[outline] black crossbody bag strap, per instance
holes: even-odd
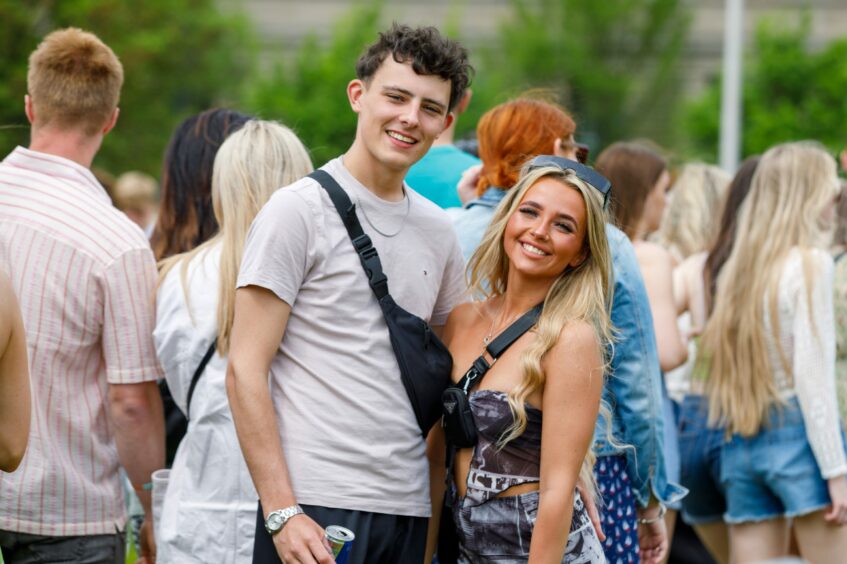
[[[330,174],[323,170],[318,169],[307,175],[321,184],[328,194],[334,206],[339,214],[363,266],[370,286],[379,301],[389,293],[387,278],[384,273],[377,251],[374,247],[370,238],[363,230],[355,212],[355,206],[344,191]]]
[[[463,377],[456,385],[467,394],[482,378],[496,361],[514,342],[535,325],[542,311],[543,302],[525,313],[497,336],[491,343],[486,346],[486,350],[492,361],[487,360],[484,354],[477,358]]]
[[[194,373],[191,380],[188,391],[186,405],[186,419],[190,421],[190,410],[192,398],[196,387],[208,363],[216,350],[217,342],[217,338],[215,338],[201,360]]]

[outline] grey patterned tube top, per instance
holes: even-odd
[[[499,439],[514,421],[508,402],[506,393],[493,390],[479,390],[471,393],[469,399],[471,410],[478,430],[478,440],[474,449],[467,480],[466,505],[480,505],[511,487],[527,483],[538,482],[540,478],[540,459],[542,416],[542,411],[532,406],[526,405],[527,425],[525,431],[518,437],[508,442],[502,449],[498,450],[497,445]]]

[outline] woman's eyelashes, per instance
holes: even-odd
[[[555,228],[563,232],[568,233],[574,233],[576,229],[574,225],[569,222],[564,222],[558,221],[553,224]],[[537,208],[532,207],[528,206],[524,206],[519,208],[519,212],[528,217],[535,218],[539,216],[539,212]]]

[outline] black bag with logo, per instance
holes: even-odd
[[[368,236],[364,232],[355,213],[355,206],[344,191],[328,172],[317,170],[308,175],[320,184],[327,193],[340,216],[362,265],[371,288],[378,301],[388,328],[392,347],[398,362],[402,382],[409,398],[418,424],[424,438],[441,414],[441,394],[450,383],[452,360],[450,353],[425,321],[400,307],[388,292],[388,283],[377,252]]]
[[[443,425],[447,442],[452,448],[469,448],[475,445],[477,440],[476,427],[470,407],[468,395],[473,387],[478,384],[497,359],[519,338],[536,323],[544,304],[538,304],[514,322],[486,347],[484,354],[477,358],[459,382],[448,387],[442,394]],[[486,352],[490,356],[490,361],[484,357]]]

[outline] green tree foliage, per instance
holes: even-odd
[[[135,168],[158,175],[164,149],[174,127],[184,117],[216,105],[225,105],[239,99],[245,79],[250,74],[255,53],[250,29],[244,17],[237,13],[223,12],[215,0],[145,0],[139,3],[120,0],[0,0],[0,44],[3,50],[0,66],[0,148],[6,153],[16,144],[28,144],[29,129],[23,111],[23,97],[26,92],[26,59],[42,37],[54,29],[75,26],[94,32],[115,51],[124,66],[125,80],[120,103],[121,113],[117,127],[106,139],[95,164],[116,173]]]
[[[492,106],[531,88],[547,88],[558,94],[561,101],[576,117],[579,136],[597,149],[619,139],[646,135],[664,143],[671,143],[675,137],[673,126],[681,91],[678,76],[679,57],[688,31],[689,12],[683,0],[605,0],[601,2],[587,2],[583,0],[512,0],[512,16],[501,24],[498,47],[484,52],[475,87],[475,98],[467,122],[475,122],[479,114]]]
[[[847,129],[847,40],[834,41],[817,52],[809,48],[810,26],[808,17],[793,25],[785,20],[763,20],[757,27],[753,49],[745,61],[743,94],[742,149],[743,156],[761,153],[774,144],[801,139],[817,139],[834,151],[844,147]],[[685,122],[689,133],[692,152],[703,158],[714,159],[717,153],[720,121],[720,81],[716,80],[687,110]]]
[[[247,107],[262,117],[279,120],[295,130],[310,150],[316,167],[346,151],[355,136],[356,114],[351,110],[346,94],[346,86],[355,76],[355,63],[365,47],[374,41],[381,28],[379,19],[382,9],[382,2],[371,2],[352,9],[334,23],[329,43],[323,44],[315,34],[308,35],[290,62],[277,61],[272,71],[255,81],[255,85],[248,97]]]

